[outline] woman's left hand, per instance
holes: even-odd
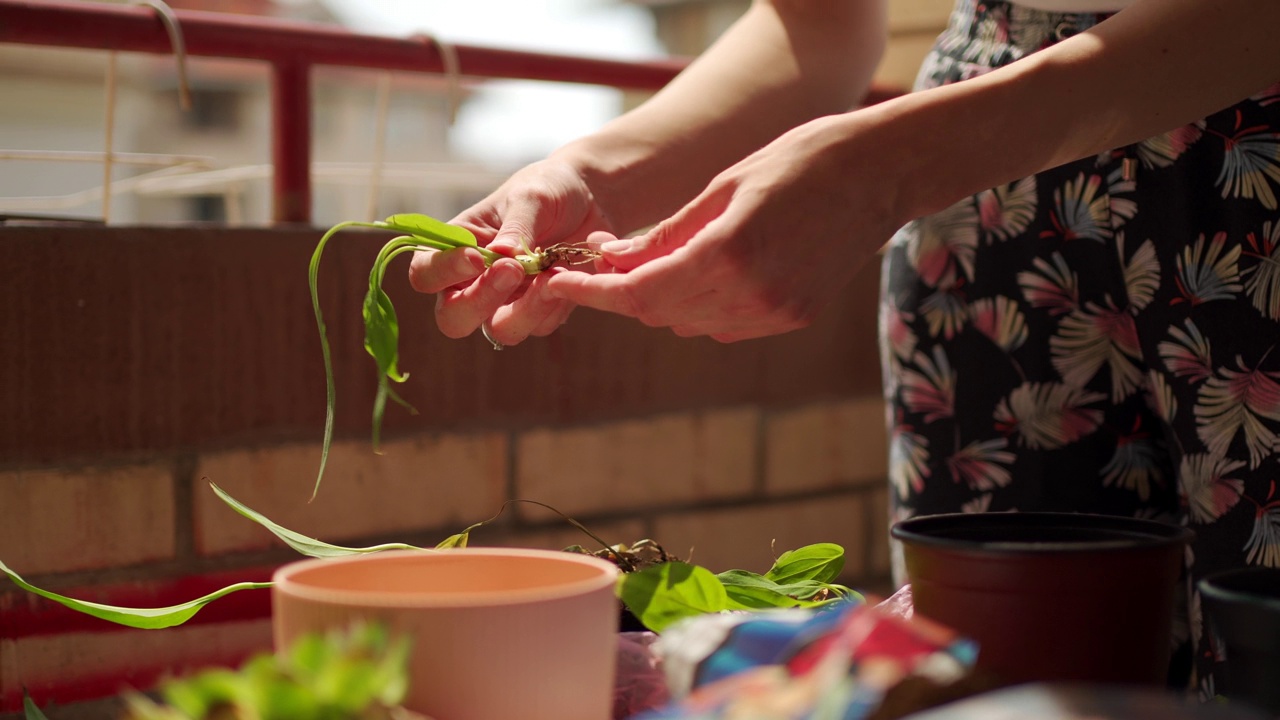
[[[778,334],[806,327],[902,223],[891,209],[893,190],[878,179],[891,154],[888,148],[856,156],[855,147],[874,148],[874,143],[850,134],[861,123],[851,115],[818,119],[794,129],[717,176],[701,194],[672,217],[640,236],[621,241],[604,232],[591,235],[590,242],[603,242],[604,273],[562,272],[548,281],[547,293],[585,306],[633,317],[650,326],[669,327],[680,336],[706,335],[727,342]]]

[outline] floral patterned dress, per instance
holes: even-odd
[[[1280,83],[1232,107],[1162,135],[980,193],[900,230],[884,257],[880,324],[891,447],[891,494],[897,519],[919,514],[1023,510],[1093,512],[1158,519],[1188,525],[1197,535],[1187,554],[1186,608],[1175,632],[1172,683],[1190,682],[1207,698],[1223,691],[1215,645],[1202,621],[1194,581],[1215,570],[1248,565],[1280,566],[1280,292]],[[1106,15],[1048,13],[1004,2],[961,0],[920,73],[919,89],[962,80],[1003,65],[1104,20]]]

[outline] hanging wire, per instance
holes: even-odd
[[[179,106],[184,111],[189,111],[191,107],[191,97],[187,69],[187,56],[184,38],[180,23],[176,15],[167,3],[162,0],[133,0],[133,4],[147,6],[155,10],[166,30],[176,62],[179,93]]]
[[[450,128],[455,124],[461,101],[461,69],[456,49],[452,44],[426,33],[420,33],[412,36],[413,39],[425,42],[434,46],[441,56],[448,88],[448,115]]]

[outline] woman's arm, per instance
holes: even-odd
[[[550,296],[634,317],[649,325],[670,327],[679,335],[707,335],[729,341],[780,333],[806,326],[897,228],[909,220],[946,207],[969,195],[1067,162],[1138,141],[1222,109],[1280,79],[1280,0],[1140,0],[1093,29],[980,77],[917,93],[845,114],[820,118],[797,128],[717,176],[697,198],[641,236],[604,245],[605,259],[620,273],[562,273],[547,283]]]
[[[852,134],[872,123],[885,147],[898,148],[885,168],[897,180],[886,185],[897,189],[896,214],[904,220],[941,209],[971,193],[1106,150],[1137,142],[1220,110],[1280,80],[1280,2],[1268,0],[1140,0],[1094,28],[982,77],[914,94],[847,117]],[[860,140],[850,147],[863,163]]]
[[[794,126],[823,115],[850,111],[865,94],[884,48],[886,31],[885,0],[756,0],[746,13],[669,85],[639,107],[610,122],[600,130],[557,151],[551,159],[567,161],[584,175],[614,232],[625,233],[668,216],[704,188],[714,175]]]

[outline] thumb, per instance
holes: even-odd
[[[720,193],[704,193],[671,217],[661,222],[642,235],[633,238],[610,240],[601,244],[599,248],[608,263],[619,270],[628,271],[656,258],[668,255],[683,246],[706,225],[720,215],[726,205]]]
[[[537,222],[540,209],[539,203],[531,198],[523,198],[508,203],[502,216],[500,226],[488,247],[497,252],[512,255],[522,253],[526,245],[531,247],[535,244]]]

